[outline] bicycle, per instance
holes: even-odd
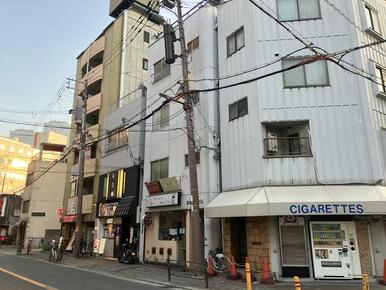
[[[48,261],[51,262],[52,259],[56,264],[59,261],[60,257],[58,243],[54,240],[53,239],[50,245],[50,252]]]
[[[212,260],[213,267],[216,272],[223,273],[229,272],[231,270],[232,264],[231,260],[227,258],[224,254],[216,252],[217,251],[210,250],[206,259],[205,258],[204,269],[206,271],[208,271],[209,265],[209,259],[213,259]]]

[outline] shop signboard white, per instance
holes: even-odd
[[[99,245],[99,252],[97,253],[101,254],[104,254],[105,247],[106,243],[106,239],[104,238],[105,239],[101,239]]]
[[[150,208],[153,207],[173,206],[181,204],[180,203],[180,194],[178,193],[172,193],[168,194],[156,195],[148,196],[146,199],[146,207]]]

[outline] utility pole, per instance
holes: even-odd
[[[5,184],[7,172],[5,172],[3,178],[1,192],[2,195],[4,192]]]
[[[82,117],[80,133],[79,162],[79,167],[77,189],[77,209],[76,220],[75,237],[73,249],[73,254],[77,257],[79,257],[81,248],[80,242],[82,234],[82,226],[83,222],[82,207],[83,187],[84,179],[85,152],[85,148],[87,132],[86,123],[87,110],[88,90],[88,84],[87,80],[83,83],[84,89],[82,93]],[[89,61],[87,64],[87,73],[89,68]]]
[[[203,245],[203,238],[201,222],[201,218],[199,204],[200,204],[199,197],[197,177],[196,155],[194,134],[193,113],[193,102],[192,97],[189,92],[189,78],[187,53],[184,28],[182,10],[181,0],[176,0],[177,13],[179,29],[179,39],[181,51],[182,70],[183,84],[182,89],[185,100],[184,105],[186,116],[188,150],[189,167],[190,185],[190,189],[192,201],[192,208],[190,218],[190,228],[191,226],[190,235],[191,242],[190,251],[190,256],[193,263],[191,267],[196,268],[201,267],[204,258]]]

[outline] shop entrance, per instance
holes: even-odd
[[[310,222],[311,241],[315,278],[322,279],[329,279],[333,278],[338,279],[352,279],[361,276],[359,254],[355,226],[355,222]]]
[[[233,218],[231,224],[231,229],[232,245],[231,243],[232,251],[232,256],[234,256],[237,263],[241,264],[245,263],[245,258],[248,254],[247,253],[247,244],[246,223],[246,219],[244,218]]]

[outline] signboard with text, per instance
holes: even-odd
[[[180,205],[180,193],[172,193],[168,194],[156,195],[148,196],[146,199],[146,207],[150,208],[153,207],[173,206]]]
[[[324,215],[322,214],[331,215],[360,215],[365,213],[365,209],[364,205],[359,203],[353,203],[345,204],[341,203],[337,204],[330,203],[332,204],[293,204],[288,206],[289,213],[293,215]]]

